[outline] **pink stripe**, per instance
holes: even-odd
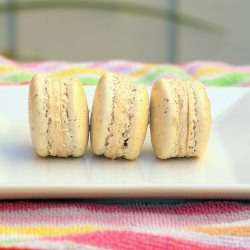
[[[240,211],[235,209],[230,212],[232,213],[221,213],[224,211],[222,205],[220,213],[210,213],[208,212],[204,214],[198,213],[189,214],[188,211],[182,214],[166,213],[169,211],[157,212],[153,210],[149,211],[141,207],[136,211],[124,211],[112,209],[111,211],[107,211],[106,207],[100,205],[99,209],[95,209],[98,205],[81,206],[83,205],[72,206],[70,205],[62,207],[60,203],[57,207],[48,206],[43,208],[35,205],[31,206],[25,206],[20,210],[10,208],[6,211],[0,208],[0,220],[2,224],[6,223],[12,225],[26,224],[32,216],[32,225],[44,225],[49,224],[50,225],[54,224],[58,225],[67,224],[71,225],[75,223],[76,225],[84,224],[82,225],[91,224],[102,225],[108,227],[114,226],[115,227],[120,226],[125,227],[132,227],[136,226],[141,227],[147,227],[150,225],[154,225],[158,228],[169,226],[174,227],[185,227],[196,224],[208,224],[229,223],[249,218],[249,210]],[[70,213],[69,217],[64,215]],[[236,217],[231,215],[237,213]]]
[[[163,236],[153,235],[142,233],[138,233],[126,231],[107,231],[103,232],[99,232],[73,235],[69,236],[48,238],[47,241],[52,239],[55,241],[67,240],[75,243],[92,245],[99,247],[103,247],[120,250],[145,249],[149,250],[153,249],[164,250],[171,249],[171,250],[175,249],[196,250],[194,249],[213,250],[224,250],[229,249],[246,250],[250,248],[244,248],[240,247],[236,248],[231,248],[222,246],[210,245],[194,242],[189,241],[168,236]]]
[[[85,225],[89,224],[102,225],[108,228],[112,226],[125,227],[134,227],[135,225],[142,228],[150,225],[154,225],[158,228],[163,228],[167,226],[176,227],[187,227],[190,225],[207,224],[230,223],[237,221],[246,219],[250,215],[246,214],[240,214],[236,217],[232,216],[210,215],[205,216],[197,215],[190,216],[184,215],[180,216],[152,214],[145,213],[143,210],[139,213],[123,214],[125,213],[113,213],[111,214],[90,212],[82,210],[77,214],[72,211],[68,210],[68,212],[62,212],[58,209],[52,210],[53,209],[45,211],[40,210],[35,214],[14,213],[9,215],[4,215],[0,216],[1,224],[18,225],[25,225],[29,220],[31,216],[33,218],[31,223],[27,223],[30,225],[45,225],[43,226],[52,225]],[[65,215],[70,213],[70,216],[65,216]],[[119,217],[119,220],[116,219]]]
[[[223,213],[232,213],[249,210],[250,209],[249,205],[235,202],[224,202],[210,201],[212,202],[193,203],[173,205],[169,205],[157,206],[154,205],[150,206],[144,206],[143,211],[151,213],[174,214],[204,214]],[[65,208],[78,208],[87,209],[91,211],[96,211],[109,213],[110,212],[136,212],[140,213],[142,209],[141,207],[110,205],[95,204],[85,203],[57,203],[49,202],[51,203],[33,202],[2,202],[0,205],[0,211],[16,211],[28,209],[33,210],[44,208],[58,208],[56,209]]]
[[[142,65],[143,64],[135,62],[129,61],[121,61],[116,60],[112,61],[108,61],[100,62],[96,64],[90,65],[91,68],[97,68],[106,70],[111,71],[117,73],[121,73],[126,74],[130,73]]]
[[[137,65],[133,65],[129,63],[120,63],[122,64],[113,65],[110,69],[111,71],[115,73],[119,73],[128,74],[136,70],[139,66]]]
[[[101,68],[102,66],[107,64],[108,63],[110,62],[108,61],[101,61],[93,63],[88,66],[90,68]]]
[[[38,66],[42,64],[44,62],[22,62],[12,61],[13,64],[21,68],[33,68]]]
[[[200,225],[207,224],[205,225],[224,223],[232,223],[237,222],[240,220],[245,220],[249,217],[249,213],[243,214],[237,214],[237,216],[227,215],[196,215],[190,216],[184,215],[180,216],[152,214],[146,214],[142,209],[141,213],[135,214],[133,213],[129,214],[115,213],[111,214],[88,212],[82,210],[80,215],[69,211],[64,213],[57,209],[53,211],[51,210],[45,211],[39,210],[37,214],[30,214],[14,213],[11,215],[4,215],[0,216],[1,224],[16,225],[29,225],[45,227],[49,225],[58,226],[63,225],[67,226],[72,225],[88,225],[90,224],[103,226],[107,228],[114,227],[132,228],[136,226],[138,230],[152,226],[158,229],[168,227],[176,228],[181,227],[188,227],[191,225]],[[70,214],[70,217],[65,215]],[[29,220],[32,216],[32,221]],[[60,214],[62,215],[56,215],[56,213]]]
[[[211,213],[228,213],[232,212],[248,210],[250,206],[244,204],[229,202],[204,202],[202,203],[193,203],[174,205],[156,206],[154,205],[150,206],[146,206],[142,209],[146,212],[154,213],[175,214],[201,214],[206,213],[204,214]],[[83,206],[87,209],[103,212],[140,212],[142,207],[136,207],[118,206],[114,205],[110,206],[91,204],[86,204]]]
[[[21,67],[32,67],[42,64],[40,63],[44,63],[42,61],[38,62],[21,62],[13,60],[12,60],[5,58],[1,57],[0,60],[4,62],[4,64],[13,65],[23,68]]]
[[[0,245],[0,250],[45,250],[45,248],[40,248],[26,247],[17,247],[19,246],[11,247],[12,246],[8,247],[9,246],[1,247]]]
[[[185,65],[183,65],[183,69],[189,74],[192,75],[196,73],[197,71],[211,67],[216,67],[223,70],[227,73],[233,73],[237,72],[244,73],[250,73],[250,66],[236,66],[224,63],[224,62],[203,61],[202,61],[194,61],[196,62],[192,62]]]

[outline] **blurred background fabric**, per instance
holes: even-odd
[[[154,63],[184,63],[195,60],[208,60],[225,61],[232,64],[248,64],[250,59],[248,48],[250,37],[248,29],[250,1],[238,0],[211,0],[207,1],[191,0],[158,0],[154,1],[140,0],[119,0],[115,1],[95,0],[89,1],[81,0],[64,1],[54,0],[49,1],[31,0],[0,0],[0,53],[14,59],[25,60],[52,60],[89,61],[116,59],[125,59]]]

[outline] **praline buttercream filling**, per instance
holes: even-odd
[[[51,79],[46,79],[47,101],[47,107],[48,131],[48,149],[49,155],[56,156],[66,157],[72,154],[72,149],[70,145],[71,138],[69,126],[68,109],[68,84],[62,81]]]
[[[72,134],[70,129],[70,125],[69,110],[68,111],[69,105],[69,100],[68,96],[69,90],[69,85],[71,85],[71,81],[70,83],[68,83],[64,81],[61,83],[64,91],[61,94],[61,106],[62,104],[61,112],[62,128],[62,133],[64,140],[64,146],[67,151],[67,155],[72,155],[73,151],[72,142]]]
[[[119,84],[120,80],[118,76],[114,75],[113,84],[112,97],[111,118],[110,122],[108,126],[108,134],[105,141],[105,145],[104,154],[107,154],[110,149],[111,146],[114,147],[112,138],[114,137],[114,130],[113,128],[116,121],[115,116],[115,105],[117,102],[116,97],[117,99],[117,85]],[[113,151],[112,153],[113,157],[115,158]]]
[[[189,148],[193,154],[195,154],[197,149],[196,150],[197,146],[197,137],[196,139],[197,127],[198,120],[197,111],[197,97],[195,92],[193,88],[190,83],[190,87],[193,93],[194,101],[194,116],[192,120],[192,124],[191,127],[192,131],[191,136],[192,134],[192,139],[193,145],[189,146]]]
[[[125,84],[121,83],[122,79],[118,76],[114,76],[113,85],[112,102],[112,106],[111,121],[108,128],[108,135],[106,139],[105,146],[105,150],[104,154],[109,157],[113,158],[126,157],[126,152],[128,147],[129,141],[129,133],[134,113],[134,104],[136,96],[136,89],[134,85],[130,83]]]
[[[129,90],[124,101],[125,110],[124,111],[124,116],[125,116],[122,122],[123,122],[123,131],[121,131],[121,134],[118,148],[117,153],[118,157],[125,157],[128,149],[129,143],[129,136],[131,128],[132,119],[134,118],[136,93],[136,87],[132,84],[128,84],[127,88],[129,89]]]
[[[46,78],[44,81],[44,86],[45,86],[43,90],[43,107],[45,111],[45,117],[47,121],[47,131],[46,135],[47,143],[47,155],[51,154],[50,153],[50,147],[51,147],[49,139],[50,121],[50,119],[48,117],[49,108],[48,93],[48,84]]]
[[[188,110],[189,104],[187,94],[187,87],[186,83],[180,83],[178,94],[179,102],[179,118],[180,116],[179,123],[179,129],[178,156],[181,157],[186,156],[187,151],[186,149],[187,145],[188,131],[188,118],[189,120],[188,113],[189,113]]]
[[[192,83],[188,83],[189,107],[188,124],[188,131],[187,150],[187,156],[195,156],[197,149],[197,144],[198,142],[196,137],[197,129],[198,118],[197,113],[198,112],[197,107],[197,96],[194,89],[192,85]],[[192,117],[190,117],[191,115],[192,113]],[[190,111],[192,110],[193,112]]]
[[[174,119],[175,133],[175,138],[177,138],[177,140],[175,142],[173,150],[171,157],[176,157],[178,155],[179,149],[179,139],[178,141],[179,135],[179,129],[180,131],[179,122],[180,118],[179,101],[178,88],[176,87],[174,87],[174,96],[175,108],[178,115],[174,118],[175,120]]]

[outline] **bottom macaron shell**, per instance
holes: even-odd
[[[201,156],[204,152],[208,143],[210,133],[211,125],[211,111],[209,99],[206,91],[204,86],[200,82],[195,81],[191,82],[188,82],[189,108],[189,126],[187,146],[187,156]]]
[[[87,148],[89,136],[89,113],[88,108],[87,101],[84,89],[81,82],[79,80],[73,79],[69,89],[69,95],[68,110],[69,108],[68,116],[70,123],[71,131],[72,157],[78,157],[82,156],[85,152]]]

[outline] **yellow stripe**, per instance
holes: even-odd
[[[0,66],[0,74],[8,73],[15,72],[19,71],[17,68],[9,66]]]
[[[146,73],[152,69],[156,67],[156,65],[152,64],[148,64],[144,66],[138,70],[132,73],[131,76],[138,77],[145,74]]]
[[[79,74],[94,74],[101,75],[106,71],[98,69],[81,68],[68,68],[70,69],[66,69],[54,74],[53,75],[53,76],[60,77],[64,77],[71,76]]]
[[[211,67],[210,68],[206,68],[198,70],[194,75],[194,77],[198,78],[201,77],[208,75],[216,75],[216,74],[225,72],[226,71],[219,68],[215,68]]]
[[[47,226],[31,226],[27,227],[23,226],[8,226],[0,225],[0,234],[22,234],[42,236],[54,236],[70,234],[79,233],[86,233],[103,230],[105,228],[90,226],[92,225],[80,226],[64,226],[66,227],[58,226],[59,227],[53,226],[55,227]]]
[[[210,235],[225,235],[246,236],[250,236],[250,226],[236,226],[228,227],[230,226],[220,227],[206,227],[198,226],[196,227],[192,227],[191,230],[196,232],[209,234]]]

